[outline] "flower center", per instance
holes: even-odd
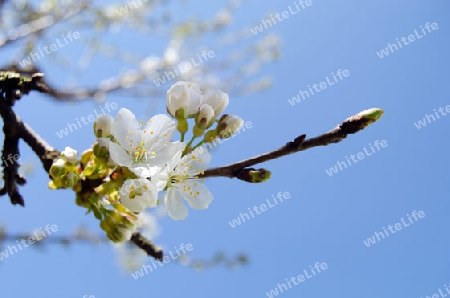
[[[129,197],[129,199],[135,199],[137,197],[142,196],[144,192],[148,190],[148,187],[146,185],[140,186],[136,188],[132,185],[130,188]]]
[[[148,151],[152,149],[152,145],[158,141],[155,138],[150,144],[146,144],[144,140],[141,141],[139,145],[135,147],[134,142],[135,141],[136,141],[135,137],[139,137],[141,136],[137,134],[139,134],[143,132],[144,134],[148,133],[150,134],[154,134],[154,132],[145,130],[141,131],[134,131],[129,130],[127,134],[132,136],[126,136],[126,139],[129,143],[129,148],[128,153],[132,159],[134,164],[135,163],[148,162]],[[156,154],[153,150],[151,153],[151,157],[155,157],[157,155]],[[133,135],[137,135],[137,136],[133,137]]]
[[[191,179],[192,178],[188,175],[174,175],[170,177],[169,182],[171,184],[180,183],[185,184],[187,179]]]
[[[147,162],[147,149],[143,140],[140,145],[141,146],[135,147],[137,148],[131,148],[132,152],[131,152],[133,160],[135,163],[142,162]],[[132,145],[130,146],[132,147]]]

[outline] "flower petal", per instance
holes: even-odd
[[[109,142],[109,150],[111,159],[116,163],[121,166],[131,167],[132,161],[128,153],[119,145],[113,142]]]
[[[215,91],[210,91],[205,93],[203,97],[203,103],[207,103],[209,105],[214,109],[215,115],[216,117],[220,114],[225,110],[229,103],[229,99],[228,94],[223,92],[219,90],[213,90]]]
[[[127,143],[126,138],[130,130],[133,131],[139,130],[140,126],[138,121],[135,115],[128,109],[122,108],[117,114],[115,119],[111,126],[110,130],[110,134],[114,136],[115,139],[119,141],[119,142],[123,147]]]
[[[169,176],[168,175],[167,169],[158,169],[157,167],[157,172],[155,173],[151,176],[151,180],[156,186],[158,191],[163,191],[166,186],[167,185]]]
[[[97,138],[96,140],[101,147],[109,147],[110,139],[108,138]]]
[[[150,165],[146,163],[134,163],[130,165],[129,164],[128,168],[139,177],[144,178],[150,178],[157,170],[153,169],[155,168],[150,167]]]
[[[174,188],[170,188],[166,193],[163,200],[167,210],[168,214],[172,219],[177,220],[182,220],[186,218],[188,214],[188,210],[186,206],[184,204],[181,196],[179,192]]]
[[[61,156],[67,160],[67,162],[71,163],[75,163],[76,162],[78,158],[78,154],[77,150],[73,149],[70,147],[65,147],[65,150],[61,152]]]
[[[196,209],[207,209],[209,205],[213,200],[213,196],[211,192],[201,183],[198,182],[200,181],[196,179],[194,180],[187,180],[184,185],[177,184],[177,188],[182,192],[182,194],[187,201],[190,207]]]
[[[207,169],[209,165],[211,160],[211,156],[210,153],[205,149],[207,148],[198,147],[196,150],[189,154],[183,157],[180,163],[185,163],[189,169],[188,174],[195,176],[199,174],[201,172]]]
[[[145,141],[149,141],[152,143],[152,147],[156,147],[163,146],[170,141],[176,129],[176,123],[166,115],[162,114],[158,114],[151,118],[142,129],[148,132],[152,132],[155,134],[149,134],[151,133],[145,134],[150,138]]]
[[[148,159],[153,166],[162,166],[166,164],[170,161],[174,159],[178,152],[179,153],[181,157],[181,153],[185,148],[186,144],[183,142],[172,142],[165,146],[161,147],[156,151],[155,150],[155,155],[153,158],[149,153],[148,158]]]

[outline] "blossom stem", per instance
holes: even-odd
[[[181,157],[185,156],[189,150],[189,149],[196,137],[194,135],[189,142],[186,146],[186,147],[183,152]]]
[[[192,148],[193,151],[204,143],[204,140],[201,141]]]

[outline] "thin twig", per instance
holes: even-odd
[[[200,177],[221,177],[238,178],[242,171],[251,166],[271,160],[279,158],[283,156],[306,150],[318,146],[326,146],[333,143],[338,143],[347,137],[348,134],[353,134],[361,130],[374,121],[374,119],[363,117],[362,112],[347,119],[333,129],[319,136],[305,140],[306,136],[305,134],[298,136],[294,141],[290,142],[276,150],[224,166],[206,170]]]

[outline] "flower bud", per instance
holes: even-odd
[[[177,118],[187,118],[191,117],[196,114],[201,104],[202,98],[202,94],[200,90],[192,85],[192,83],[184,81],[180,81],[171,86],[171,88],[167,91],[166,100],[166,104],[167,110],[172,117]]]
[[[52,165],[49,172],[50,172],[50,175],[55,179],[65,174],[66,170],[65,169],[65,162],[63,159],[59,158],[58,158]]]
[[[94,155],[101,158],[105,158],[109,156],[109,145],[110,139],[106,138],[97,138],[94,144],[93,151],[94,151]]]
[[[366,127],[371,124],[375,122],[381,118],[384,113],[384,111],[378,108],[370,108],[372,109],[365,110],[357,114],[359,116],[360,116],[367,121]]]
[[[199,112],[196,119],[196,124],[199,128],[204,129],[208,127],[211,122],[214,118],[215,114],[214,110],[210,105],[206,104],[202,104],[199,110]]]
[[[216,117],[222,113],[225,110],[229,103],[229,98],[227,94],[219,90],[215,90],[217,91],[210,91],[204,94],[203,99],[203,103],[205,103],[211,106],[214,110],[215,115]]]
[[[224,114],[219,121],[217,128],[218,137],[223,139],[228,138],[234,133],[239,130],[240,130],[243,125],[244,122],[239,116]]]
[[[202,140],[206,143],[209,143],[214,141],[217,137],[217,131],[215,130],[211,130],[205,133],[207,134],[204,135],[204,139]]]
[[[372,108],[363,111],[359,113],[358,114],[364,117],[369,119],[373,119],[375,121],[381,118],[381,117],[384,113],[384,111],[378,108]]]
[[[64,177],[64,184],[66,188],[71,188],[78,182],[79,178],[75,173],[71,172],[68,172]]]
[[[101,138],[107,137],[110,133],[110,129],[111,125],[114,121],[114,119],[111,115],[107,114],[104,114],[97,118],[94,124],[94,132],[96,136],[96,137]]]
[[[263,168],[259,169],[250,168],[246,168],[238,172],[236,178],[245,181],[252,183],[259,183],[264,182],[270,179],[271,175],[271,172]]]
[[[75,150],[69,147],[66,147],[64,151],[61,154],[61,155],[67,162],[72,163],[72,164],[77,162],[78,158],[78,152]]]
[[[361,130],[364,129],[371,124],[377,121],[381,118],[384,113],[384,111],[380,109],[376,108],[365,110],[361,112],[346,119],[343,123],[339,125],[340,129],[344,130],[348,134],[352,134],[356,133]]]

